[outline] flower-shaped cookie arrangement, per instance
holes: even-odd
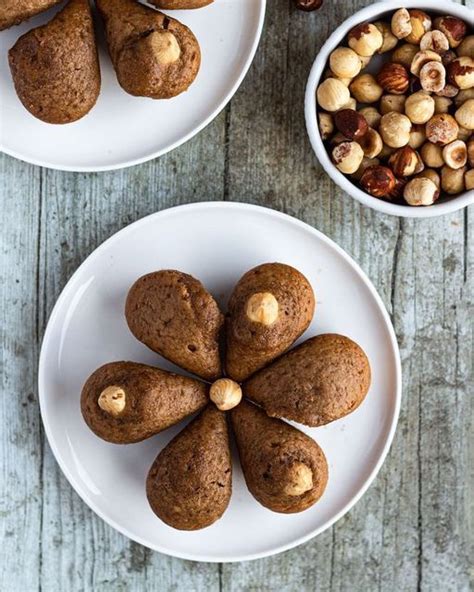
[[[131,288],[126,301],[126,319],[134,336],[154,351],[201,379],[186,377],[135,362],[115,362],[104,365],[90,376],[83,388],[81,406],[85,421],[95,434],[107,441],[119,444],[130,444],[151,437],[195,412],[200,412],[158,455],[149,472],[146,485],[148,500],[153,511],[167,524],[178,529],[193,530],[209,526],[223,515],[230,501],[232,486],[232,470],[226,414],[228,410],[248,490],[261,504],[274,511],[288,513],[303,511],[320,499],[327,485],[328,469],[324,453],[312,438],[279,418],[284,418],[312,426],[321,426],[349,414],[362,402],[370,386],[370,367],[366,355],[356,343],[341,335],[326,334],[311,338],[289,352],[285,353],[310,325],[315,309],[314,293],[307,279],[296,269],[280,263],[268,263],[250,270],[238,282],[229,301],[227,318],[222,314],[215,300],[198,280],[180,271],[165,270],[142,276]],[[225,352],[222,364],[220,341],[225,331]]]

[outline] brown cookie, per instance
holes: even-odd
[[[245,274],[236,285],[228,306],[226,370],[228,375],[236,381],[242,381],[284,352],[307,328],[311,322],[315,307],[314,293],[307,279],[297,270],[287,265],[279,263],[267,263],[254,268]]]
[[[19,24],[24,21],[38,14],[47,10],[62,1],[60,0],[1,0],[0,7],[0,31]]]
[[[311,426],[320,426],[341,418],[355,410],[363,401],[370,387],[371,375],[369,362],[363,350],[354,342],[345,336],[334,334],[324,334],[310,339],[305,342],[250,378],[243,386],[245,396],[262,406],[268,415],[275,417],[281,417]]]
[[[320,447],[308,436],[299,430],[280,420],[269,418],[264,411],[254,405],[244,401],[231,412],[232,427],[236,437],[242,468],[248,489],[261,504],[275,512],[290,513],[300,512],[310,507],[322,496],[328,482],[328,468],[325,456]]]
[[[196,77],[200,66],[200,49],[197,39],[187,27],[178,21],[133,0],[95,0],[105,24],[108,48],[120,85],[129,94],[157,99],[171,98],[187,90]]]
[[[21,36],[9,53],[9,63],[16,91],[25,108],[37,118],[47,123],[62,124],[73,122],[85,116],[96,103],[100,90],[100,73],[92,17],[88,0],[72,0],[46,25],[36,28]]]
[[[171,270],[163,270],[143,276],[137,280],[130,290],[127,298],[125,312],[127,323],[134,336],[154,351],[181,367],[207,380],[214,380],[222,375],[219,351],[219,337],[224,318],[216,302],[200,282],[188,274]]]
[[[149,3],[161,9],[194,9],[203,7],[211,4],[214,0],[150,0]]]
[[[209,526],[221,517],[229,504],[232,490],[232,471],[227,426],[225,414],[210,405],[165,447],[160,453],[153,464],[148,475],[146,487],[148,500],[152,509],[158,517],[170,526],[180,530],[197,530]]]
[[[96,370],[88,379],[83,388],[81,398],[81,408],[84,419],[91,430],[99,437],[109,442],[123,444],[138,442],[158,433],[204,407],[208,402],[208,387],[200,381],[170,373],[154,367],[132,362],[113,362],[105,365]]]

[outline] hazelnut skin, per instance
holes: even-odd
[[[345,137],[351,140],[355,140],[363,137],[368,132],[368,125],[363,115],[352,109],[342,109],[335,114],[334,121],[337,128]]]
[[[445,34],[449,42],[450,47],[454,48],[458,47],[466,35],[467,31],[466,24],[459,18],[452,16],[443,16],[435,19],[434,24],[436,29],[437,29]]]
[[[424,169],[424,165],[419,154],[409,146],[406,146],[395,151],[389,158],[389,164],[396,177],[404,177],[411,176],[420,172]]]
[[[374,158],[379,155],[383,147],[383,143],[381,137],[377,131],[369,128],[366,134],[361,138],[357,140],[361,147],[364,153],[364,156],[368,158]]]
[[[464,56],[463,56],[456,59],[449,64],[447,69],[448,77],[448,81],[455,86],[462,90],[474,88],[474,59]]]
[[[431,29],[432,22],[430,17],[426,12],[419,10],[413,9],[408,11],[410,16],[410,19],[412,30],[409,35],[404,38],[406,42],[418,45],[421,39],[425,33]]]
[[[408,90],[410,81],[409,74],[403,65],[389,62],[382,66],[376,78],[379,85],[387,92],[392,94],[403,95]]]
[[[380,198],[388,195],[395,189],[396,181],[394,174],[388,167],[377,165],[366,168],[362,176],[360,182],[362,188],[372,196]]]
[[[426,135],[429,142],[440,145],[445,145],[457,139],[459,127],[455,119],[451,115],[442,113],[444,114],[435,114],[426,124]]]
[[[369,57],[375,54],[383,45],[383,35],[375,25],[368,23],[364,23],[353,28],[348,35],[348,46],[361,56]]]

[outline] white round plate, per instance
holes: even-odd
[[[78,122],[62,126],[46,124],[33,117],[21,104],[15,93],[8,64],[8,52],[21,34],[51,19],[54,10],[39,16],[18,27],[14,27],[0,33],[0,150],[24,161],[54,169],[87,172],[117,169],[141,163],[164,154],[190,139],[214,119],[232,97],[242,81],[253,59],[262,30],[266,0],[218,0],[209,6],[195,10],[165,11],[191,28],[200,43],[202,54],[201,70],[188,91],[173,99],[159,101],[127,95],[119,85],[106,50],[102,31],[99,35],[102,88],[98,102],[91,112]],[[100,19],[96,19],[96,30],[101,31]]]
[[[43,341],[39,370],[39,393],[42,417],[49,443],[63,472],[83,500],[109,524],[128,537],[152,549],[181,558],[203,561],[239,561],[271,555],[295,546],[322,532],[348,511],[373,481],[388,451],[397,423],[401,392],[401,373],[397,341],[387,313],[371,282],[345,252],[317,230],[287,215],[252,205],[217,202],[182,206],[157,213],[128,226],[101,245],[80,267],[64,289],[52,313]],[[321,428],[300,428],[315,438],[327,455],[329,466],[329,485],[317,505],[300,514],[287,515],[274,513],[259,505],[247,489],[234,451],[233,497],[223,518],[205,530],[182,533],[165,525],[150,511],[145,492],[145,477],[156,455],[184,425],[176,426],[144,442],[127,446],[111,445],[97,438],[87,427],[80,413],[80,394],[83,383],[95,368],[112,360],[132,360],[176,369],[137,341],[128,330],[124,317],[124,304],[128,289],[140,275],[167,267],[182,270],[200,279],[224,309],[232,288],[244,272],[263,262],[287,262],[302,271],[312,284],[318,300],[314,320],[302,339],[324,332],[339,332],[356,340],[368,354],[373,372],[372,386],[362,406],[348,417]]]

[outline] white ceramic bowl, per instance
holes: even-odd
[[[431,206],[421,207],[394,204],[374,197],[363,191],[333,165],[319,132],[317,117],[316,91],[330,54],[337,46],[341,45],[348,32],[355,26],[366,21],[372,22],[385,18],[392,12],[401,7],[422,9],[430,13],[449,14],[459,17],[474,29],[474,11],[464,6],[445,0],[437,6],[434,1],[414,0],[407,2],[390,0],[375,3],[357,12],[342,23],[331,35],[321,49],[312,67],[307,84],[305,98],[305,115],[307,129],[312,146],[319,161],[332,180],[337,184],[347,193],[360,202],[376,210],[393,215],[418,218],[431,217],[453,212],[474,203],[474,190],[467,191],[459,195],[448,198],[443,198]]]

